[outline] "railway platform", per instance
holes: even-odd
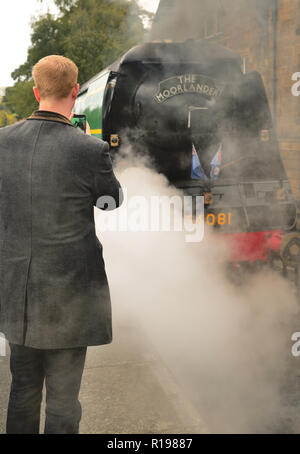
[[[118,323],[114,327],[114,342],[110,345],[89,348],[82,384],[80,396],[83,412],[80,430],[81,434],[188,434],[207,433],[208,431],[203,421],[172,375],[155,352],[139,332],[131,326]],[[7,355],[0,358],[0,434],[5,434],[5,421],[10,381],[9,362],[9,347],[7,347]],[[43,431],[44,417],[41,419],[41,434]],[[43,402],[42,415],[44,407]]]

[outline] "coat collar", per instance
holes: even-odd
[[[37,110],[29,117],[28,116],[27,120],[41,120],[54,121],[64,123],[73,126],[70,120],[66,117],[58,113],[49,111]]]

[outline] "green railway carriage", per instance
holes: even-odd
[[[106,69],[97,75],[87,83],[82,86],[80,91],[80,95],[77,100],[74,111],[78,114],[84,113],[87,117],[91,130],[91,134],[102,139],[103,127],[102,123],[102,119],[103,101],[108,79],[110,74],[109,69]]]

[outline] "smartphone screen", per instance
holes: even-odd
[[[72,123],[74,127],[79,129],[86,133],[86,115],[84,115],[74,114],[74,115],[72,119]]]

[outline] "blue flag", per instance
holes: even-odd
[[[222,144],[220,144],[219,148],[216,154],[212,160],[211,163],[211,169],[210,176],[212,179],[216,179],[219,177],[221,169],[222,157]]]
[[[203,179],[204,181],[208,181],[208,179],[203,170],[194,144],[192,144],[192,159],[191,178],[194,179]]]
[[[192,158],[191,179],[201,179],[205,181],[209,180],[202,167],[194,144],[192,144]],[[214,156],[211,162],[211,166],[210,177],[212,179],[217,179],[220,175],[222,159],[222,144],[220,144],[217,152]]]

